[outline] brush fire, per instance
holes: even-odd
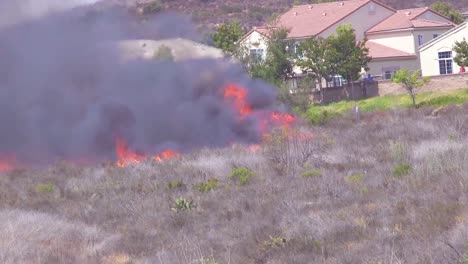
[[[72,10],[46,16],[0,29],[0,120],[0,172],[10,171],[19,165],[26,167],[47,166],[58,161],[70,161],[85,160],[87,164],[114,161],[116,166],[124,167],[148,160],[163,162],[201,148],[222,147],[235,143],[245,145],[248,150],[257,151],[263,138],[275,127],[292,127],[296,122],[296,116],[277,110],[275,88],[264,82],[251,79],[240,66],[235,63],[212,59],[194,59],[177,62],[154,59],[119,60],[120,52],[101,44],[121,39],[138,38],[149,35],[164,38],[182,37],[193,39],[195,30],[185,19],[178,20],[179,26],[177,33],[165,25],[174,21],[174,16],[164,15],[158,16],[135,28],[127,15],[103,10],[102,19],[91,19],[88,14]],[[34,50],[29,46],[34,42]]]

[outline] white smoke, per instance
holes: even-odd
[[[36,19],[41,17],[50,13],[62,11],[76,7],[85,5],[93,4],[101,0],[0,0],[0,28],[11,25],[31,19]]]

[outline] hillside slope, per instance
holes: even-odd
[[[134,6],[138,3],[147,2],[156,2],[152,10],[167,10],[174,11],[192,16],[195,21],[206,26],[233,21],[239,21],[247,27],[263,24],[276,14],[282,13],[289,8],[295,3],[305,4],[317,1],[311,0],[222,0],[143,0],[103,0],[96,6],[113,6],[117,5],[121,6],[130,7]],[[429,6],[437,0],[417,0],[413,1],[395,0],[381,0],[381,2],[397,9],[416,7]],[[465,12],[467,8],[464,0],[448,0],[454,7]]]
[[[39,263],[185,263],[189,264],[266,263],[319,263],[328,264],[351,263],[444,263],[448,264],[467,263],[468,250],[468,103],[461,107],[451,106],[439,110],[437,115],[429,108],[367,113],[356,123],[350,118],[338,118],[321,127],[303,127],[302,132],[311,132],[313,137],[299,136],[311,134],[290,134],[288,138],[277,135],[273,141],[266,141],[254,152],[241,146],[203,150],[164,162],[148,161],[121,169],[111,164],[93,167],[82,167],[64,163],[45,169],[19,169],[0,176],[0,246],[0,263],[26,263],[33,258]]]

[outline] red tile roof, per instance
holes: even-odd
[[[414,54],[409,53],[399,50],[382,45],[372,41],[366,41],[366,46],[369,50],[369,56],[373,59],[397,58],[416,58],[418,57]]]
[[[371,0],[350,0],[344,1],[295,6],[291,9],[279,17],[278,24],[279,27],[284,27],[290,29],[289,38],[301,38],[315,36],[337,23],[369,2],[374,2],[377,4],[382,5],[381,3]]]
[[[403,29],[417,28],[438,27],[454,27],[454,23],[448,22],[444,23],[444,22],[433,21],[422,19],[417,18],[427,11],[431,10],[427,7],[422,8],[418,8],[399,10],[391,16],[367,31],[367,33],[374,33],[383,31],[387,31]]]

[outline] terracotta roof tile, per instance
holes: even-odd
[[[418,8],[399,10],[391,16],[367,31],[367,33],[372,33],[384,31],[403,29],[417,28],[426,27],[451,27],[455,26],[451,23],[448,23],[433,21],[422,19],[418,19],[419,16],[430,9],[427,7],[422,8]]]
[[[369,50],[369,56],[373,59],[394,58],[400,58],[405,57],[412,58],[416,58],[418,57],[414,54],[409,53],[399,50],[382,45],[372,41],[366,41],[366,46]]]
[[[299,38],[315,36],[328,28],[366,4],[373,0],[349,0],[347,1],[335,2],[315,4],[294,6],[294,7],[279,17],[278,26],[290,29],[289,38]]]

